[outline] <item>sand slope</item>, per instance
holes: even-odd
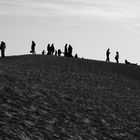
[[[15,56],[7,57],[4,59],[0,59],[0,138],[3,140],[139,140],[140,138],[140,66],[132,66],[121,64],[107,63],[99,61],[91,60],[68,58],[51,56],[31,55],[26,55],[24,56]]]

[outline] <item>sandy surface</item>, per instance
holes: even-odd
[[[121,64],[105,63],[105,62],[80,59],[58,57],[52,56],[32,56],[20,56],[8,57],[4,59],[0,59],[0,139],[5,140],[139,140],[140,138],[140,70],[139,66],[132,66]]]

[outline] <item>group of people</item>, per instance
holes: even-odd
[[[53,55],[58,56],[56,55],[61,56],[62,52],[61,49],[56,50],[54,46],[54,44],[48,44],[47,47],[47,55]],[[45,55],[45,50],[44,51],[43,49],[42,54]]]
[[[110,62],[110,56],[109,58],[110,52],[111,54],[109,47],[106,52],[106,62]],[[119,52],[117,50],[115,57],[116,63],[119,63]],[[127,60],[126,58],[125,63],[126,64],[138,65],[136,64],[138,63],[132,63],[128,61]]]
[[[64,52],[61,51],[61,49],[56,50],[54,46],[54,44],[48,44],[47,47],[47,51],[46,53],[44,49],[42,52],[42,55],[46,55],[44,54],[50,55],[61,56],[62,52],[63,53],[65,57],[73,57],[73,53],[72,55],[73,51],[73,47],[69,44],[70,45],[66,44],[65,44],[64,48]],[[34,43],[36,42],[32,41],[30,53],[35,54],[36,54],[35,49],[36,44]],[[78,58],[78,56],[76,53],[74,57]]]
[[[109,58],[110,52],[111,54],[109,47],[106,52],[106,62],[110,62],[110,56]],[[119,64],[119,52],[117,50],[115,58],[117,64],[118,62]]]
[[[73,51],[73,47],[69,44],[70,45],[66,44],[65,44],[64,48],[64,52],[61,51],[61,49],[56,50],[54,46],[54,44],[48,44],[47,47],[47,54],[44,49],[42,52],[42,55],[45,55],[45,53],[48,55],[62,56],[60,55],[63,53],[65,57],[73,57],[78,58],[78,56],[76,53],[75,56],[72,55]],[[5,57],[5,55],[6,43],[3,41],[1,41],[0,47],[1,53],[1,57]],[[36,54],[35,50],[36,44],[34,41],[32,41],[30,53],[35,54]],[[106,62],[110,62],[110,55],[111,51],[110,53],[110,48],[108,48],[106,52]],[[116,53],[115,57],[116,63],[119,63],[119,53],[117,50]],[[126,60],[125,59],[125,64],[128,64],[137,65],[137,63],[132,63]]]
[[[64,52],[64,56],[67,57],[73,57],[72,53],[73,49],[71,45],[68,46],[68,44],[65,44]],[[76,58],[77,53],[75,56]]]
[[[47,50],[48,52],[47,52],[47,55],[53,55],[55,51],[54,44],[52,44],[50,45],[49,43],[47,47]],[[45,52],[45,51],[44,51]],[[43,53],[42,53],[43,54]],[[45,53],[44,53],[45,54]]]

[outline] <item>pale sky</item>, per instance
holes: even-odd
[[[120,62],[124,62],[124,59],[128,59],[128,61],[140,63],[140,1],[138,0],[0,0],[0,39],[6,42],[7,47],[6,51],[6,55],[12,55],[29,54],[32,39],[36,42],[36,52],[40,54],[43,49],[47,50],[46,49],[48,43],[54,43],[56,49],[64,49],[65,43],[73,45],[73,54],[77,53],[81,57],[92,59],[101,60],[105,60],[105,53],[108,48],[110,48],[111,54],[111,61],[115,61],[114,59],[116,51],[119,51],[120,55]]]

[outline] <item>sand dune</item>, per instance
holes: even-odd
[[[23,56],[15,56],[7,57],[4,59],[0,59],[0,139],[5,140],[129,140],[140,140],[140,69],[139,66],[134,66],[122,64],[107,63],[99,61],[82,59],[68,58],[51,56],[31,55],[27,55]]]

